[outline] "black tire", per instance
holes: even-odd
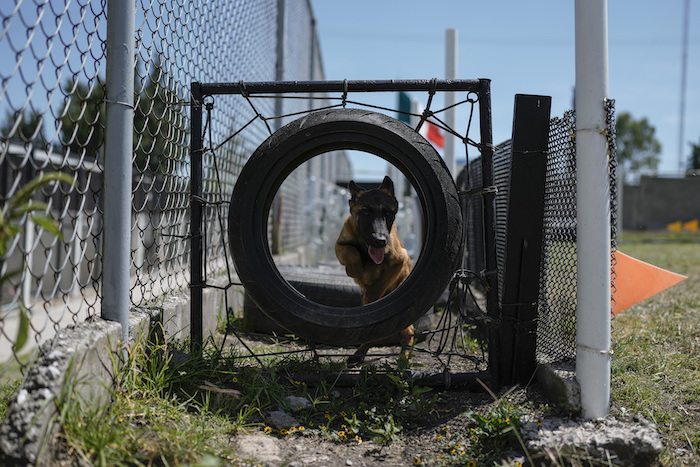
[[[334,109],[309,114],[281,128],[259,146],[242,169],[232,195],[229,216],[229,232],[230,248],[238,275],[248,294],[265,314],[288,330],[304,338],[325,344],[352,345],[375,341],[407,327],[427,311],[446,288],[461,257],[461,215],[456,187],[441,157],[425,139],[402,122],[382,114],[358,109]],[[267,240],[267,220],[273,198],[285,178],[302,163],[317,155],[339,149],[361,150],[383,158],[398,168],[415,188],[423,210],[424,234],[421,254],[412,273],[396,292],[368,305],[343,308],[320,304],[310,300],[285,281],[274,264]]]

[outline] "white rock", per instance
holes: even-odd
[[[238,437],[237,442],[237,456],[246,459],[262,462],[279,462],[282,460],[279,456],[280,450],[274,438],[264,435],[243,435]]]

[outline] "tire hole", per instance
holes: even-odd
[[[399,207],[395,220],[398,236],[410,256],[412,265],[416,265],[422,251],[424,213],[415,188],[398,168],[379,156],[366,152],[338,150],[318,155],[303,163],[288,175],[275,194],[267,216],[268,221],[267,230],[268,247],[273,256],[274,263],[281,276],[298,292],[317,303],[334,307],[360,306],[361,289],[346,273],[335,252],[335,242],[350,212],[348,202],[351,195],[347,186],[351,179],[363,188],[368,189],[379,187],[384,176],[388,175],[392,179]]]

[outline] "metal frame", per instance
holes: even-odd
[[[190,331],[192,352],[200,352],[203,344],[203,328],[202,317],[203,289],[207,286],[203,280],[203,237],[202,226],[204,201],[202,177],[203,173],[202,164],[203,145],[202,132],[204,101],[207,96],[234,94],[244,95],[263,94],[347,92],[382,92],[421,91],[433,93],[437,91],[460,91],[473,92],[478,95],[480,123],[480,147],[483,179],[483,186],[490,187],[493,183],[493,173],[492,160],[494,151],[492,132],[490,79],[468,80],[432,80],[361,80],[315,81],[248,82],[226,83],[208,83],[192,82],[191,87],[191,281]],[[499,319],[497,266],[496,259],[494,202],[496,190],[486,190],[484,197],[485,240],[487,280],[487,312],[492,319]],[[491,350],[497,347],[491,342],[489,346]]]

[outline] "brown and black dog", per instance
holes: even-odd
[[[394,290],[408,277],[412,270],[411,259],[398,236],[394,220],[398,210],[398,202],[394,194],[394,187],[392,181],[387,175],[378,189],[364,190],[351,181],[349,185],[351,196],[349,201],[350,215],[346,220],[335,245],[336,257],[345,266],[347,275],[354,279],[363,291],[362,304],[364,305],[380,299]],[[414,326],[411,325],[400,332],[403,355],[406,359],[413,343]],[[362,362],[371,345],[367,343],[361,345],[354,355],[348,359],[348,364],[358,364]]]

